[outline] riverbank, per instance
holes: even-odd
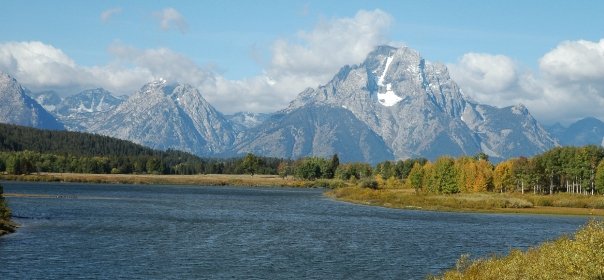
[[[16,230],[17,226],[15,223],[9,221],[1,220],[0,221],[0,236],[7,234],[12,233]]]
[[[11,212],[10,210],[6,204],[4,199],[3,188],[1,184],[0,187],[0,236],[5,234],[14,232],[17,225],[10,221],[11,217]]]
[[[570,215],[585,215],[604,216],[604,196],[589,196],[560,194],[547,196],[541,195],[523,194],[480,193],[448,195],[416,194],[412,189],[381,189],[377,190],[355,187],[348,187],[328,191],[324,194],[332,199],[359,204],[392,208],[437,211],[479,212],[490,213],[535,214]]]
[[[255,187],[300,187],[305,188],[324,187],[332,189],[325,192],[326,196],[336,200],[344,201],[358,204],[403,209],[411,209],[433,211],[451,211],[497,213],[524,214],[584,215],[604,216],[604,197],[598,196],[569,195],[563,194],[549,195],[485,193],[467,193],[451,195],[417,194],[411,189],[375,189],[355,187],[341,187],[348,185],[344,182],[336,180],[319,180],[311,181],[295,179],[291,177],[283,178],[276,175],[242,175],[220,174],[194,175],[163,175],[141,174],[91,174],[69,173],[41,173],[25,175],[0,175],[0,180],[42,182],[64,182],[114,184],[154,184],[177,185],[230,186]]]
[[[529,249],[525,252],[515,249],[505,256],[499,256],[471,261],[467,255],[462,257],[458,260],[455,268],[442,274],[428,279],[538,279],[602,279],[604,275],[604,226],[602,222],[592,221],[579,230],[572,237],[565,236]]]
[[[48,182],[100,183],[105,184],[155,184],[178,185],[233,186],[245,186],[254,187],[258,186],[271,187],[317,187],[316,182],[299,180],[289,177],[285,178],[275,175],[227,175],[219,174],[197,175],[162,175],[140,174],[91,174],[69,173],[38,173],[40,174],[18,175],[0,175],[0,180],[15,181]]]

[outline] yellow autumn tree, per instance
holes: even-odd
[[[515,185],[513,173],[513,164],[512,160],[508,160],[499,163],[494,169],[493,178],[494,190],[498,192],[505,192],[510,189],[513,189],[514,184]]]
[[[474,182],[476,178],[477,172],[476,164],[474,159],[469,157],[461,157],[456,160],[455,165],[457,172],[457,182],[460,192],[473,192],[473,188]]]
[[[489,161],[481,159],[475,162],[476,172],[475,180],[473,181],[472,188],[473,192],[485,192],[491,190],[493,187],[493,166]]]

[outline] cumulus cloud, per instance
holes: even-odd
[[[106,23],[107,22],[114,16],[122,12],[122,8],[118,7],[114,8],[112,8],[104,11],[100,14],[100,18],[102,22]]]
[[[177,53],[166,48],[148,49],[139,49],[118,43],[114,43],[108,48],[109,52],[114,58],[113,64],[121,65],[124,68],[130,65],[146,70],[156,78],[163,78],[168,80],[181,82],[199,86],[209,79],[213,79],[213,74],[209,69],[205,69],[199,66],[190,59],[181,54]]]
[[[598,42],[580,41],[564,41],[547,53],[539,61],[539,68],[536,73],[522,68],[519,64],[510,58],[502,55],[480,54],[472,53],[466,54],[455,64],[448,65],[452,76],[458,83],[466,95],[478,102],[502,107],[521,103],[526,105],[537,119],[545,123],[561,122],[567,124],[587,116],[594,116],[604,120],[604,113],[601,109],[604,104],[604,39]]]
[[[35,88],[44,86],[53,87],[67,87],[71,86],[75,83],[81,82],[81,77],[75,62],[62,51],[52,46],[44,44],[40,42],[9,42],[0,44],[0,70],[12,74],[23,83],[30,85]]]
[[[366,11],[361,9],[353,18],[339,18],[321,22],[311,31],[300,31],[295,42],[284,40],[277,40],[272,47],[272,59],[267,73],[274,80],[293,80],[297,78],[307,86],[314,86],[328,81],[341,66],[360,63],[375,46],[386,42],[386,33],[392,22],[392,16],[380,10]]]
[[[188,24],[185,19],[176,9],[172,8],[166,8],[162,10],[154,13],[155,18],[159,21],[160,26],[162,30],[167,31],[171,29],[178,29],[181,33],[185,33],[188,29]]]
[[[602,81],[604,74],[604,38],[598,42],[594,42],[582,40],[576,41],[567,41],[562,43],[542,57],[539,63],[541,71],[553,79],[561,79],[565,82],[580,81]]]
[[[239,111],[272,112],[283,108],[305,88],[327,83],[343,65],[360,63],[375,46],[387,42],[386,33],[393,20],[390,15],[380,10],[360,11],[352,17],[324,20],[308,31],[300,31],[291,38],[278,40],[271,45],[269,60],[264,66],[264,71],[254,76],[239,80],[229,80],[210,69],[199,65],[189,58],[166,48],[141,49],[119,43],[113,43],[107,48],[111,58],[107,64],[87,67],[76,64],[71,58],[58,48],[39,42],[13,42],[0,44],[0,69],[14,76],[24,85],[35,91],[51,89],[67,93],[73,93],[86,88],[103,87],[117,94],[130,94],[149,81],[159,78],[191,84],[199,88],[206,99],[224,113],[233,113]],[[169,8],[157,14],[163,29],[178,28],[184,30],[187,24],[177,11]]]
[[[61,50],[41,42],[10,42],[0,44],[0,70],[9,73],[24,85],[32,90],[56,90],[60,92],[73,93],[84,89],[96,87],[103,87],[118,94],[128,94],[133,92],[145,83],[161,77],[175,81],[180,81],[199,86],[208,80],[213,79],[212,74],[198,66],[191,60],[179,54],[164,48],[142,50],[116,43],[109,47],[109,52],[112,56],[112,60],[106,65],[89,67],[79,66]]]
[[[464,92],[467,96],[481,103],[493,104],[508,103],[520,99],[524,99],[528,97],[525,91],[521,90],[522,85],[526,84],[525,79],[530,79],[530,74],[522,71],[516,62],[510,58],[502,55],[494,55],[482,53],[467,53],[461,57],[457,63],[448,65],[450,71],[453,79],[461,85]]]
[[[34,91],[53,90],[68,94],[95,87],[103,87],[117,94],[131,94],[149,81],[160,78],[191,84],[199,88],[205,98],[221,111],[228,114],[240,111],[270,112],[282,109],[306,87],[313,87],[327,82],[343,65],[360,63],[375,46],[387,42],[387,32],[392,20],[388,14],[379,10],[369,11],[360,11],[352,17],[323,20],[310,30],[299,32],[289,39],[281,39],[274,42],[269,50],[270,54],[261,74],[239,80],[229,80],[207,67],[199,65],[189,58],[166,48],[141,49],[119,43],[113,43],[108,48],[110,59],[105,65],[81,66],[60,49],[41,42],[10,42],[0,43],[0,70],[11,74],[25,86]],[[521,103],[526,105],[537,119],[547,124],[559,121],[567,124],[585,116],[594,116],[604,119],[604,56],[604,39],[598,42],[584,41],[564,41],[541,57],[538,70],[529,70],[508,56],[480,53],[469,53],[464,55],[455,63],[449,65],[451,76],[458,82],[465,95],[481,103],[503,107]]]
[[[361,10],[354,17],[346,18],[336,18],[322,21],[309,31],[300,31],[291,39],[279,39],[272,44],[269,62],[265,66],[263,73],[253,77],[235,81],[218,76],[213,85],[206,85],[204,93],[209,101],[222,111],[229,113],[240,111],[263,112],[271,112],[283,108],[307,87],[314,87],[327,82],[336,74],[339,68],[345,65],[360,63],[375,46],[387,42],[386,33],[392,22],[392,16],[380,10],[367,11]]]

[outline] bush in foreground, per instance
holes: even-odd
[[[11,214],[10,210],[6,204],[4,200],[3,193],[3,188],[1,184],[0,187],[0,235],[2,235],[9,232],[13,232],[14,230],[14,224],[11,222],[10,217],[11,219]]]
[[[563,237],[530,249],[525,252],[518,250],[513,250],[506,256],[481,259],[471,262],[467,256],[463,256],[458,260],[456,268],[432,279],[604,279],[604,221],[591,221],[577,232],[573,237]]]

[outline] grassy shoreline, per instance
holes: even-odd
[[[469,279],[604,279],[604,223],[600,221],[591,221],[572,236],[563,236],[555,240],[543,243],[535,247],[532,247],[525,251],[514,249],[507,255],[482,258],[472,261],[468,255],[462,256],[457,262],[456,266],[440,275],[428,277],[428,279],[458,280]]]
[[[197,175],[162,175],[140,174],[91,174],[69,173],[39,173],[41,174],[17,175],[0,175],[0,180],[13,181],[46,182],[98,183],[113,184],[142,184],[157,185],[161,184],[170,185],[193,185],[216,186],[243,186],[256,187],[260,186],[267,187],[315,187],[316,185],[312,182],[294,179],[290,177],[286,178],[282,178],[276,175],[225,175],[219,174]]]
[[[324,195],[332,199],[363,205],[416,210],[522,214],[580,215],[604,216],[604,197],[599,196],[561,195],[548,196],[527,194],[523,195],[517,194],[484,193],[472,194],[438,195],[415,194],[412,189],[383,189],[375,190],[366,188],[350,187],[341,187],[326,191]],[[324,180],[310,181],[295,179],[290,177],[285,178],[275,175],[227,175],[219,174],[197,175],[162,175],[140,174],[91,174],[69,173],[42,173],[26,175],[0,175],[0,180],[15,181],[93,183],[118,184],[148,184],[221,186],[262,187],[291,187],[312,188],[329,186],[333,180]],[[340,185],[346,185],[341,182],[335,182]]]
[[[537,214],[562,215],[604,216],[604,197],[588,197],[576,195],[555,195],[551,196],[489,193],[445,195],[421,194],[415,194],[411,189],[384,189],[376,190],[354,187],[348,187],[328,191],[324,194],[333,199],[363,205],[402,209],[433,211],[468,212],[514,214]]]

